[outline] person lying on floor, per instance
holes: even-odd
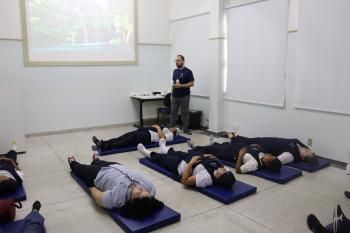
[[[120,208],[123,215],[132,218],[143,218],[160,209],[163,207],[163,203],[159,201],[155,198],[156,190],[154,185],[136,173],[130,170],[124,166],[118,163],[100,160],[96,154],[94,154],[91,165],[87,165],[81,164],[76,161],[74,156],[68,157],[68,162],[73,173],[84,181],[86,185],[90,188],[92,196],[99,206],[109,209]]]
[[[333,233],[349,233],[350,231],[350,220],[346,217],[341,208],[338,204],[334,209],[333,214]],[[310,214],[307,218],[307,225],[311,232],[316,233],[330,233],[320,222],[316,216],[312,214]]]
[[[24,177],[23,173],[19,167],[18,168],[17,159],[17,152],[13,150],[12,150],[7,153],[8,154],[0,155],[0,195],[7,195],[12,193],[16,191],[17,187],[21,185]]]
[[[227,133],[226,136],[234,143],[258,144],[262,146],[267,152],[279,157],[285,157],[285,160],[289,160],[290,162],[297,161],[295,162],[302,161],[311,164],[318,164],[318,159],[314,152],[304,144],[297,139],[289,139],[273,137],[263,137],[249,138],[237,135],[236,137],[233,133]]]
[[[214,143],[213,145],[205,146],[196,146],[190,141],[188,141],[188,146],[197,152],[202,153],[207,153],[211,154],[224,161],[230,162],[236,164],[236,173],[248,173],[259,169],[260,168],[264,168],[268,170],[276,172],[280,170],[282,165],[280,159],[272,155],[267,153],[261,146],[257,145],[249,145],[242,143],[232,143],[228,142],[220,144],[221,143]]]
[[[44,224],[45,220],[43,216],[39,213],[41,207],[41,203],[38,201],[36,201],[33,203],[32,210],[25,218],[23,224],[19,233],[41,233],[45,232],[45,229]]]
[[[115,138],[105,141],[97,139],[94,135],[92,139],[97,148],[104,150],[108,150],[126,147],[129,146],[135,146],[141,143],[145,145],[150,144],[154,142],[158,142],[160,138],[164,138],[168,141],[173,141],[174,137],[178,134],[178,130],[175,128],[168,128],[164,127],[163,129],[158,125],[154,125],[151,127],[141,128],[137,130],[129,132],[117,138]]]
[[[166,139],[160,139],[159,144],[161,153],[157,153],[147,150],[143,144],[138,144],[138,150],[144,157],[149,158],[156,163],[172,172],[173,173],[181,176],[181,183],[186,186],[207,187],[207,186],[216,185],[226,188],[231,188],[235,182],[235,178],[232,172],[220,163],[218,159],[212,155],[206,154],[199,156],[193,156],[181,151],[176,151],[172,148],[166,146]]]

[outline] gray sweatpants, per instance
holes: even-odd
[[[183,129],[184,131],[188,131],[189,119],[189,109],[190,95],[183,97],[171,97],[171,112],[170,123],[171,127],[175,127],[178,112],[180,107],[181,107],[181,117],[183,124]]]

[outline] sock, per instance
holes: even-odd
[[[167,153],[170,148],[171,147],[167,147],[166,144],[166,140],[163,138],[159,140],[159,143],[161,154],[167,154]]]
[[[138,144],[137,148],[140,153],[145,157],[148,158],[150,158],[151,151],[147,150],[144,145],[140,143],[141,144]]]
[[[349,175],[350,175],[350,161],[349,161],[346,167],[346,174]]]
[[[187,143],[188,147],[192,149],[195,149],[196,146],[195,145],[191,140],[188,140]]]

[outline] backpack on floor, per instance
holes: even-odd
[[[0,200],[0,224],[4,223],[11,222],[15,219],[16,213],[16,208],[20,209],[21,207],[22,209],[22,205],[19,201],[18,205],[11,199],[7,199],[5,200]]]

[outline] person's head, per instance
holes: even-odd
[[[261,159],[262,166],[267,169],[271,171],[275,171],[276,172],[280,170],[282,166],[282,164],[280,160],[276,157],[271,154],[265,154]]]
[[[299,153],[302,160],[306,162],[313,163],[317,163],[318,161],[318,160],[315,154],[311,149],[302,147],[300,145],[299,149]]]
[[[153,197],[144,197],[142,198],[138,198],[128,202],[121,209],[121,211],[122,215],[128,218],[141,219],[146,217],[158,210],[162,208],[163,208],[164,204],[160,201]]]
[[[299,152],[301,157],[304,158],[302,157],[313,156],[314,154],[314,152],[310,149],[309,148],[299,147]]]
[[[184,56],[182,55],[177,55],[176,59],[175,60],[177,68],[182,68],[184,66],[185,60]]]
[[[131,195],[131,201],[138,200],[136,199],[149,198],[150,196],[150,192],[144,188],[140,186],[135,186],[132,188]]]
[[[229,170],[224,167],[220,167],[222,168],[218,168],[214,174],[215,178],[215,183],[219,186],[225,188],[231,188],[233,184],[234,184],[236,180],[234,175],[232,171]]]
[[[17,183],[14,179],[4,176],[0,176],[0,195],[5,195],[13,193],[17,188]]]

